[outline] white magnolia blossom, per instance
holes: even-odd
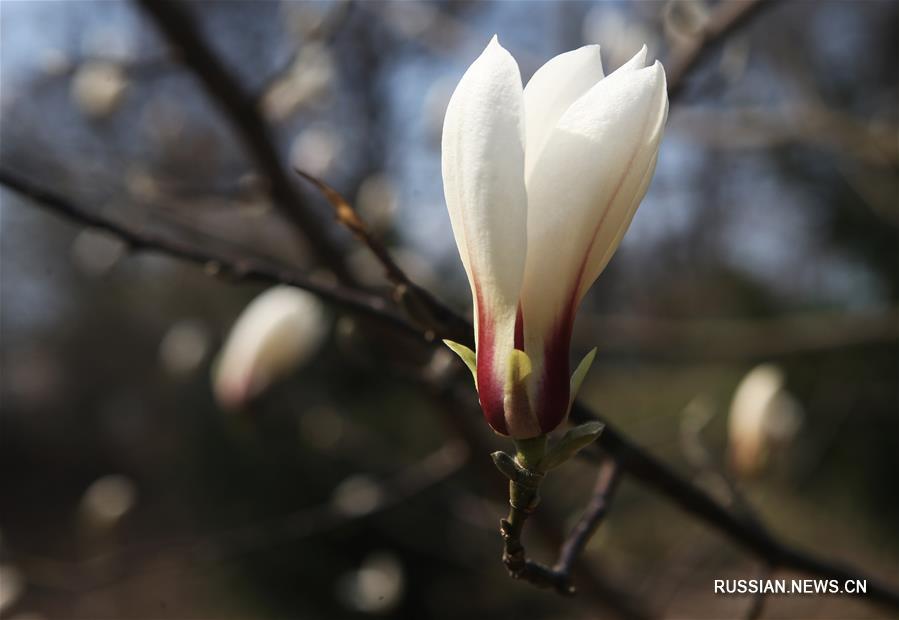
[[[310,293],[288,286],[276,286],[266,291],[253,300],[244,310],[233,327],[213,372],[213,386],[216,399],[225,408],[238,408],[262,393],[267,388],[313,356],[319,349],[326,334],[326,319],[321,302]]]
[[[477,355],[454,343],[448,344],[472,366],[486,419],[497,432],[521,439],[551,432],[568,414],[570,399],[593,357],[589,355],[569,383],[569,346],[574,316],[582,298],[609,261],[624,234],[652,178],[668,108],[665,74],[660,62],[645,67],[646,47],[611,75],[604,77],[598,46],[590,45],[554,57],[538,70],[523,89],[517,63],[495,38],[464,74],[448,105],[443,128],[442,165],[445,194],[454,235],[471,286],[475,309]]]
[[[728,421],[728,450],[731,467],[740,475],[750,476],[759,472],[764,465],[770,448],[788,443],[798,431],[802,420],[802,406],[786,388],[784,372],[779,367],[771,364],[762,364],[754,368],[742,379],[735,392],[730,407]]]

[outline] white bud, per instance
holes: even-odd
[[[775,445],[785,445],[796,433],[802,420],[801,407],[796,399],[784,387],[784,375],[781,369],[771,364],[762,364],[752,369],[739,384],[731,403],[728,424],[729,449],[731,465],[738,474],[747,476],[757,473],[765,464],[770,448]]]
[[[127,87],[127,79],[120,67],[112,62],[88,62],[77,69],[71,84],[71,95],[79,109],[90,118],[102,118],[112,113],[121,101]]]
[[[266,291],[251,302],[245,309],[233,327],[213,372],[213,387],[218,403],[227,408],[238,408],[260,394],[275,382],[283,378],[317,353],[326,335],[326,319],[322,303],[311,294],[293,287],[277,286]]]
[[[137,492],[136,486],[132,480],[122,475],[106,475],[93,482],[87,489],[82,497],[81,504],[83,513],[92,523],[102,526],[107,526],[115,524],[131,510],[136,502]]]
[[[376,552],[367,556],[358,570],[345,574],[338,583],[338,593],[343,603],[351,609],[370,614],[384,614],[394,609],[401,599],[404,591],[404,571],[401,563],[395,555],[385,552]]]

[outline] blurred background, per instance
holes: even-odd
[[[75,225],[0,187],[2,295],[0,299],[0,617],[22,620],[93,618],[452,618],[743,617],[753,599],[713,595],[713,579],[764,577],[764,563],[628,477],[575,575],[581,594],[568,600],[509,579],[499,560],[498,520],[505,512],[506,490],[487,453],[504,446],[480,419],[469,380],[448,353],[328,304],[316,309],[294,336],[308,340],[290,373],[238,412],[219,404],[211,387],[214,363],[242,309],[266,288],[154,253],[139,253],[109,234]],[[899,584],[899,132],[899,2],[777,1],[761,9],[689,74],[672,107],[655,179],[618,253],[588,296],[575,327],[573,359],[597,345],[600,353],[582,392],[584,400],[649,451],[738,511],[751,510],[787,541]],[[585,44],[600,43],[607,74],[647,43],[650,56],[668,62],[695,42],[720,7],[713,1],[674,2],[193,2],[189,13],[264,117],[283,162],[317,174],[348,197],[413,278],[461,313],[470,314],[469,294],[443,203],[439,141],[444,108],[458,79],[495,32],[518,60],[525,80],[550,56]],[[270,199],[270,179],[253,165],[233,127],[138,6],[127,2],[5,2],[0,5],[0,166],[135,231],[237,254],[264,256],[328,281],[327,269]],[[577,461],[550,478],[525,542],[535,558],[548,562],[591,494],[595,466]],[[765,600],[762,618],[888,618],[893,613],[853,597],[777,596]],[[351,274],[373,293],[388,291],[378,262],[335,223],[324,200],[297,180],[305,205],[333,234]]]

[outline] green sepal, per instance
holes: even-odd
[[[595,358],[598,349],[595,347],[588,352],[577,366],[570,379],[569,413],[582,384]]]
[[[532,372],[532,364],[530,358],[524,351],[513,349],[509,354],[507,363],[505,380],[503,389],[504,393],[504,408],[506,417],[520,420],[537,419],[532,415],[527,390],[527,382]],[[534,422],[535,429],[539,434],[539,427]]]
[[[515,481],[519,476],[520,467],[512,456],[502,451],[498,451],[491,454],[493,460],[495,465],[500,472],[510,480]]]
[[[524,485],[532,488],[538,486],[543,477],[543,472],[532,470],[521,464],[518,459],[503,451],[498,451],[490,454],[498,470],[511,481],[515,483]]]
[[[575,427],[566,432],[558,442],[551,446],[539,464],[539,470],[546,471],[559,466],[572,458],[582,449],[594,442],[600,435],[605,427],[601,422],[592,421]]]
[[[476,353],[468,347],[462,344],[450,340],[444,339],[443,342],[447,347],[459,356],[469,369],[471,372],[476,386],[477,388],[477,360]]]

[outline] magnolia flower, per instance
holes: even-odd
[[[624,234],[652,178],[668,107],[665,74],[660,63],[645,67],[646,47],[608,77],[604,77],[598,46],[588,46],[556,56],[539,69],[523,89],[517,62],[494,38],[481,55],[466,71],[450,100],[445,117],[442,144],[442,166],[445,194],[454,234],[474,299],[476,354],[459,344],[447,343],[472,368],[485,418],[496,432],[521,439],[540,436],[556,428],[566,418],[574,395],[593,358],[592,351],[569,379],[569,345],[575,313],[584,294],[606,266]]]
[[[780,368],[771,364],[762,364],[754,368],[742,379],[735,392],[730,407],[728,422],[728,450],[731,467],[739,474],[747,477],[758,473],[763,467],[772,448],[786,446],[799,430],[802,422],[802,406],[785,386],[785,376]]]
[[[318,299],[307,292],[288,286],[276,286],[266,291],[252,301],[244,310],[233,327],[213,372],[213,387],[216,398],[222,406],[231,409],[238,408],[258,396],[273,383],[287,375],[317,352],[326,334],[324,309]]]

